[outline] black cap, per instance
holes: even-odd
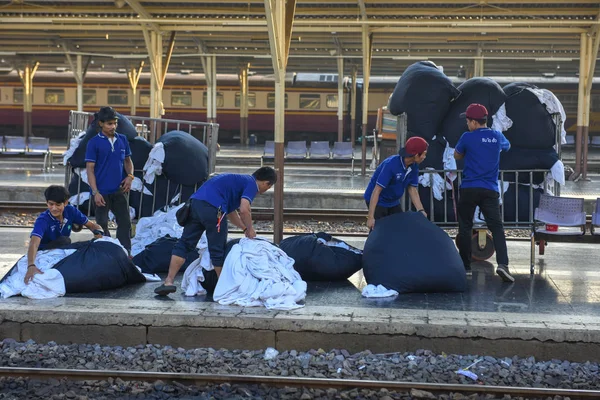
[[[111,120],[118,119],[117,113],[116,112],[112,107],[108,106],[104,107],[103,107],[95,114],[96,118],[100,121],[107,121]]]

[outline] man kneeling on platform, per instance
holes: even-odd
[[[44,273],[37,268],[35,263],[36,255],[39,250],[49,250],[59,248],[71,243],[70,236],[73,224],[85,225],[94,234],[94,238],[101,238],[103,234],[102,228],[96,223],[91,221],[76,208],[68,204],[69,193],[65,187],[57,185],[52,185],[47,188],[44,193],[48,209],[39,215],[35,222],[30,238],[27,256],[28,266],[27,272],[24,280],[27,285],[33,278],[35,274]]]
[[[407,188],[411,201],[418,211],[428,217],[422,205],[418,191],[419,165],[426,157],[428,144],[422,137],[413,137],[408,139],[404,147],[399,150],[399,154],[388,157],[376,169],[364,194],[364,198],[368,208],[367,227],[372,230],[376,220],[402,211],[400,200]]]
[[[252,225],[252,219],[250,206],[256,194],[263,194],[277,182],[277,175],[274,169],[270,167],[261,167],[251,175],[229,174],[222,174],[210,179],[199,188],[190,198],[190,213],[181,237],[173,249],[167,278],[163,284],[155,289],[156,294],[163,296],[176,292],[174,281],[176,275],[184,263],[188,252],[192,251],[197,245],[202,235],[206,231],[210,258],[218,279],[224,262],[224,255],[228,229],[226,216],[235,225],[244,231],[246,237],[252,239],[256,237],[256,233]]]

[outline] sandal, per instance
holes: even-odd
[[[155,287],[154,293],[155,293],[160,296],[166,296],[172,293],[176,293],[176,286],[174,285],[168,285],[162,284],[162,285],[156,288]]]

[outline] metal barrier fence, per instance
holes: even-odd
[[[200,140],[208,148],[209,176],[215,172],[219,124],[194,121],[163,119],[123,115],[136,127],[137,134],[154,144],[161,135],[173,130],[184,131]],[[198,187],[197,183],[193,188],[176,184],[167,179],[165,191],[158,194],[158,187],[159,179],[155,179],[152,188],[152,212],[155,209],[157,198],[161,198],[164,192],[165,204],[180,204],[184,195],[184,190],[195,192]],[[67,150],[70,146],[71,139],[76,138],[82,133],[86,132],[94,117],[93,113],[86,112],[70,111],[67,138]],[[143,207],[144,199],[143,190],[146,186],[146,182],[143,177],[143,165],[134,165],[135,170],[134,174],[142,180],[142,188],[139,203],[133,204],[129,198],[130,206],[137,206],[139,218],[150,215],[143,214]],[[77,192],[70,195],[77,195],[77,208],[86,201],[82,199],[82,178],[78,176]],[[65,186],[68,187],[72,178],[72,168],[68,163],[65,167]],[[93,199],[89,199],[86,213],[90,216]],[[176,189],[172,190],[174,184]]]

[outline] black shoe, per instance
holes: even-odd
[[[509,269],[507,265],[499,264],[496,270],[496,274],[500,276],[504,282],[512,283],[515,281],[514,277],[510,274]]]
[[[174,285],[168,285],[162,284],[162,285],[156,288],[155,287],[154,293],[155,293],[160,296],[166,296],[172,293],[176,293],[176,286]]]

